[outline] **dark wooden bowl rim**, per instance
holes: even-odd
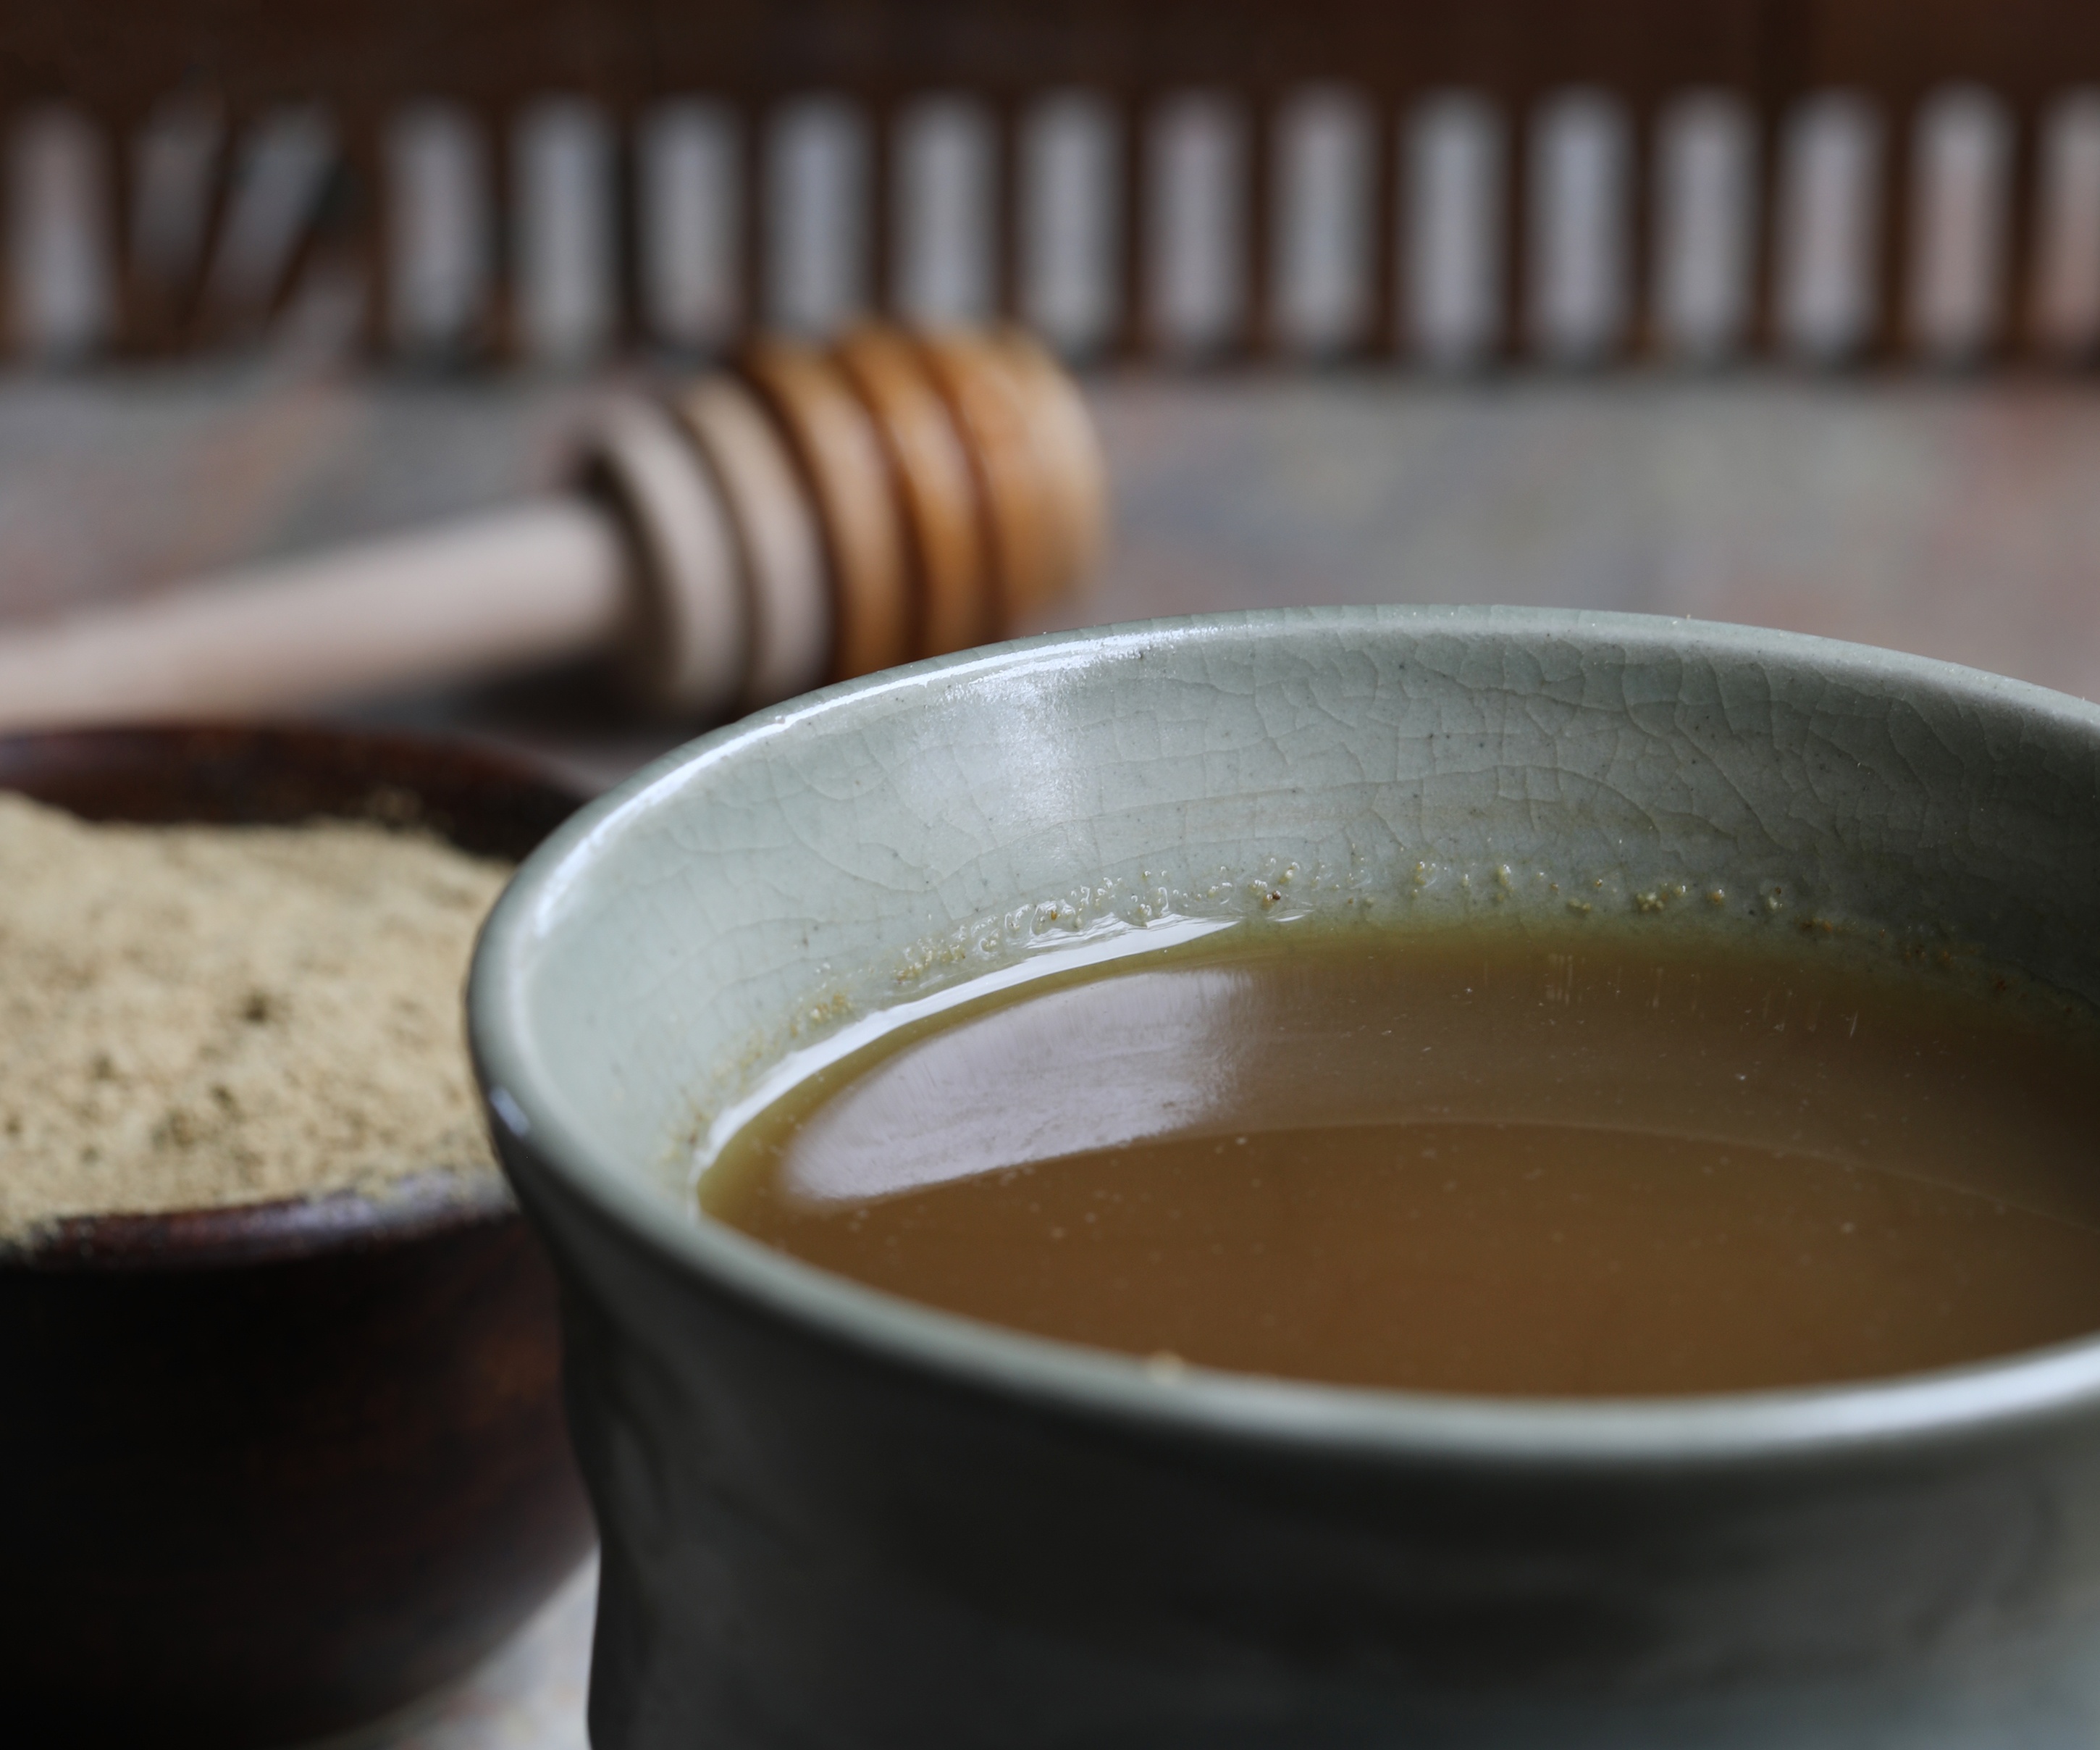
[[[0,1266],[46,1271],[114,1271],[200,1269],[281,1261],[417,1240],[480,1222],[507,1218],[516,1209],[505,1184],[491,1174],[473,1178],[430,1173],[405,1179],[381,1192],[344,1191],[314,1198],[289,1199],[169,1212],[96,1215],[64,1218],[40,1231],[30,1244],[0,1254]]]

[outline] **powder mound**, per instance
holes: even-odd
[[[378,1192],[412,1175],[494,1175],[463,1042],[461,994],[476,930],[510,872],[425,837],[333,820],[281,828],[91,824],[15,795],[0,793],[0,1242],[19,1242],[66,1216],[214,1207],[348,1191]]]

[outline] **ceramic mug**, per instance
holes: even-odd
[[[1497,1401],[1331,1387],[1145,1364],[981,1325],[825,1275],[699,1216],[690,1188],[692,1140],[788,1052],[887,1005],[1017,966],[1082,932],[1167,936],[1186,918],[1255,914],[1277,893],[1299,915],[1367,900],[1398,930],[1445,926],[1481,906],[1554,908],[1576,882],[1609,927],[1760,932],[1818,919],[1976,948],[2088,1000],[2100,998],[2100,711],[2080,700],[1935,662],[1776,633],[1649,617],[1392,608],[1219,616],[1040,638],[836,687],[694,743],[585,811],[527,864],[488,926],[470,992],[474,1045],[501,1152],[564,1281],[570,1413],[605,1549],[590,1721],[598,1748],[1080,1745],[1226,1750],[1317,1746],[2071,1746],[2100,1736],[2100,1341],[1868,1385],[1644,1402]],[[1745,900],[1721,909],[1655,901],[1714,886]]]

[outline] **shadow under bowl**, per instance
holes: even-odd
[[[522,1622],[589,1549],[593,1528],[562,1426],[554,1283],[503,1187],[430,1177],[377,1200],[351,1194],[232,1208],[70,1219],[0,1262],[0,1685],[12,1731],[36,1743],[273,1746],[331,1734],[386,1715],[463,1673]],[[523,857],[583,800],[523,763],[468,745],[320,727],[179,727],[29,734],[0,738],[0,784],[98,820],[264,824],[335,815],[419,825],[475,854]]]

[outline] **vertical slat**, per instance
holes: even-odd
[[[763,308],[766,321],[792,332],[812,335],[827,334],[869,307],[871,289],[872,155],[867,112],[836,92],[801,94],[774,110],[769,124],[764,191],[766,290]]]
[[[1405,134],[1406,351],[1434,368],[1454,369],[1486,363],[1506,345],[1511,304],[1508,223],[1510,119],[1473,92],[1448,92],[1432,95],[1412,110]]]
[[[1653,344],[1664,356],[1710,364],[1731,356],[1742,345],[1751,319],[1759,199],[1755,179],[1758,142],[1748,106],[1728,93],[1705,91],[1686,93],[1664,108],[1654,132],[1652,244],[1648,276]]]
[[[2100,86],[2067,91],[2040,120],[2032,269],[2026,317],[2032,343],[2044,356],[2065,364],[2089,358],[2100,348]]]
[[[1118,109],[1099,93],[1070,88],[1046,93],[1022,119],[1016,157],[1025,167],[1019,179],[1016,223],[1019,281],[1017,308],[1069,355],[1086,356],[1114,341],[1128,317],[1127,140],[1122,137]]]
[[[1286,352],[1324,360],[1340,356],[1362,343],[1370,309],[1370,259],[1378,224],[1370,184],[1374,132],[1370,107],[1357,90],[1332,85],[1304,87],[1287,97],[1277,117],[1269,175],[1274,185],[1270,235],[1271,331],[1277,347]]]
[[[116,307],[108,142],[87,116],[71,106],[45,105],[18,117],[6,137],[9,335],[15,348],[44,363],[68,363],[82,360],[110,338]]]
[[[1609,356],[1624,342],[1629,314],[1630,231],[1628,196],[1632,150],[1625,108],[1601,90],[1580,86],[1555,94],[1536,110],[1526,170],[1529,179],[1525,317],[1529,347],[1541,356],[1557,364],[1593,364]]]
[[[1865,98],[1855,93],[1825,91],[1808,98],[1785,118],[1786,138],[1775,205],[1780,209],[1774,263],[1775,332],[1783,351],[1824,365],[1839,363],[1873,343],[1883,298],[1877,282],[1888,273],[1884,250],[1887,150],[1883,122]]]
[[[890,303],[898,314],[917,323],[983,321],[997,308],[997,135],[990,113],[979,100],[960,92],[946,92],[910,100],[897,113],[894,140]]]
[[[462,105],[427,101],[405,107],[389,123],[386,140],[384,307],[386,335],[395,349],[412,357],[447,358],[461,356],[474,346],[480,331],[492,276],[488,141]]]
[[[1186,359],[1217,356],[1241,341],[1248,330],[1252,289],[1246,281],[1253,216],[1248,209],[1253,146],[1248,109],[1225,93],[1207,89],[1169,93],[1148,116],[1144,147],[1149,200],[1145,247],[1149,329],[1163,349]]]
[[[1904,271],[1905,340],[1911,347],[1935,363],[1966,363],[1980,357],[1997,339],[2003,314],[2011,122],[1996,98],[1979,86],[1953,86],[1937,91],[1919,106],[1910,153],[1913,162],[1908,241]]]
[[[580,97],[545,97],[528,106],[519,117],[510,143],[514,173],[513,284],[521,351],[539,362],[564,366],[579,365],[597,356],[617,337],[621,320],[618,234],[617,170],[614,123],[601,105]]]
[[[656,342],[688,353],[713,352],[731,343],[747,311],[741,295],[744,144],[731,108],[719,99],[685,95],[660,99],[642,115],[637,135],[635,202],[639,298],[646,330]]]

